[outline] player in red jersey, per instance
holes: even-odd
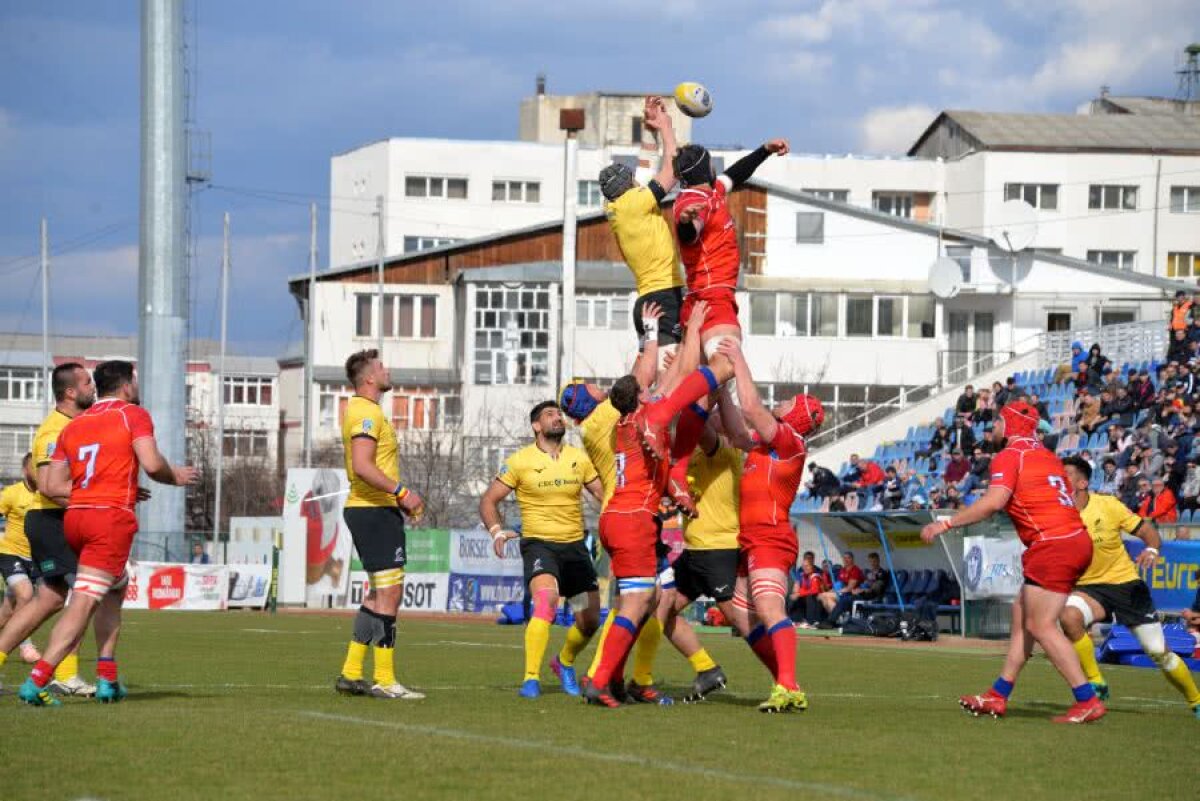
[[[945,519],[928,524],[921,533],[927,543],[951,529],[981,522],[1000,510],[1007,511],[1025,548],[1022,563],[1025,583],[1012,607],[1011,640],[1002,672],[991,689],[981,695],[963,696],[959,704],[970,713],[1004,716],[1009,695],[1036,642],[1071,687],[1076,703],[1054,722],[1083,723],[1101,719],[1107,711],[1086,678],[1071,643],[1058,626],[1058,619],[1077,580],[1091,563],[1093,544],[1075,505],[1072,486],[1059,459],[1034,439],[1039,413],[1025,401],[1019,401],[1002,407],[994,436],[1007,438],[1007,446],[992,459],[988,492],[974,504]]]
[[[772,153],[783,157],[790,151],[786,139],[771,140],[730,166],[719,177],[713,173],[709,151],[698,145],[686,145],[675,154],[674,171],[683,187],[674,204],[675,226],[688,287],[680,319],[685,326],[697,302],[706,301],[709,310],[701,328],[701,343],[708,363],[686,377],[672,393],[647,409],[641,431],[644,443],[661,459],[671,458],[669,493],[684,512],[693,515],[696,509],[688,491],[687,476],[688,461],[701,436],[705,422],[706,397],[733,376],[733,365],[717,350],[723,340],[742,341],[735,297],[740,261],[736,227],[728,206],[728,193],[747,180]],[[667,427],[679,415],[673,442],[668,442]]]
[[[758,707],[765,713],[807,709],[807,698],[795,679],[796,635],[785,604],[789,571],[797,564],[798,542],[790,521],[790,509],[802,481],[807,450],[804,437],[820,426],[824,419],[823,407],[817,399],[803,393],[770,409],[763,405],[738,342],[727,339],[719,347],[733,367],[741,413],[725,402],[718,404],[730,443],[748,452],[740,480],[739,543],[741,551],[733,604],[750,616],[746,641],[772,673],[775,682],[770,697]]]
[[[68,545],[78,557],[78,571],[69,602],[51,634],[47,648],[18,693],[21,700],[36,707],[60,703],[45,689],[58,662],[72,649],[94,616],[98,653],[96,698],[103,702],[121,701],[127,693],[117,678],[115,652],[121,624],[121,608],[128,579],[126,566],[137,527],[134,504],[148,495],[138,487],[139,467],[158,483],[180,486],[194,482],[198,472],[192,467],[173,467],[159,452],[150,415],[138,404],[138,389],[132,362],[111,360],[95,367],[94,376],[98,400],[62,430],[53,454],[44,492],[67,507],[64,526]]]
[[[600,539],[610,557],[612,573],[616,580],[619,597],[617,613],[604,640],[598,666],[584,692],[586,702],[610,707],[621,706],[610,690],[611,678],[622,673],[624,662],[644,621],[655,610],[658,566],[656,550],[660,527],[657,511],[665,487],[667,464],[647,451],[641,442],[637,425],[641,410],[640,396],[642,391],[635,377],[629,374],[617,380],[609,394],[609,401],[621,415],[613,430],[616,470],[614,490],[601,515],[599,523]]]

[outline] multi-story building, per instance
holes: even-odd
[[[186,380],[189,438],[216,431],[218,403],[225,406],[225,436],[222,450],[226,457],[252,457],[275,461],[280,423],[279,368],[276,359],[226,355],[223,394],[214,392],[218,378],[219,346],[210,340],[195,340],[190,344]],[[0,334],[5,350],[0,353],[0,479],[6,482],[19,478],[21,458],[31,447],[33,434],[43,418],[46,367],[42,360],[40,336],[24,334]],[[107,359],[124,359],[136,362],[137,344],[136,337],[99,337],[53,336],[50,341],[51,363],[78,362],[89,368]]]

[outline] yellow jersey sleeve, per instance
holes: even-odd
[[[381,407],[377,404],[355,404],[347,407],[346,436],[347,440],[362,436],[365,436],[378,441],[384,421]]]
[[[604,488],[603,505],[607,505],[615,490],[616,475],[614,445],[614,428],[621,415],[606,397],[581,424],[581,438],[587,455],[597,472]]]
[[[355,395],[347,404],[342,430],[346,473],[350,481],[350,493],[346,502],[347,507],[381,506],[386,507],[394,506],[395,498],[390,491],[379,490],[358,476],[353,467],[353,439],[366,436],[375,442],[375,466],[391,481],[399,483],[400,477],[397,439],[379,404]]]
[[[578,458],[577,468],[581,481],[585,485],[599,478],[599,474],[594,465],[588,456],[584,451],[578,449],[572,448]]]
[[[32,460],[36,469],[49,464],[54,453],[59,436],[71,419],[64,414],[55,409],[47,417],[35,433],[32,449]],[[35,503],[32,508],[42,510],[55,510],[63,508],[49,498],[37,491]]]
[[[1113,496],[1093,493],[1087,505],[1081,512],[1081,516],[1093,541],[1093,556],[1088,568],[1076,583],[1080,585],[1111,585],[1128,583],[1139,579],[1135,564],[1129,556],[1121,535],[1135,530],[1142,522],[1141,518],[1128,510],[1120,500]]]
[[[516,489],[520,483],[520,461],[521,452],[518,451],[507,458],[501,466],[496,479],[511,489]]]
[[[1132,534],[1143,524],[1143,518],[1130,510],[1117,499],[1113,498],[1116,502],[1108,505],[1108,511],[1113,527],[1127,534]]]
[[[15,503],[15,495],[18,485],[14,484],[6,487],[0,493],[0,516],[7,516],[14,507]]]

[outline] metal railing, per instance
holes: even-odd
[[[967,382],[980,373],[988,371],[1001,364],[1014,358],[1015,353],[1008,351],[1001,351],[977,354],[973,351],[965,350],[938,350],[938,368],[939,384],[944,387]]]
[[[1085,353],[1094,344],[1099,344],[1102,353],[1116,365],[1164,359],[1169,345],[1169,332],[1166,320],[1118,324],[1042,334],[1046,367],[1069,362],[1071,358],[1071,342],[1078,341],[1082,343]]]

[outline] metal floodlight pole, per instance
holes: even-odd
[[[561,312],[562,324],[562,356],[559,383],[564,383],[574,378],[574,365],[576,330],[575,302],[576,286],[577,216],[577,197],[576,192],[578,161],[578,145],[577,132],[585,128],[585,113],[583,109],[565,109],[560,112],[560,129],[565,132],[563,200],[562,291],[563,303]]]
[[[49,414],[51,391],[50,380],[53,367],[51,363],[49,340],[49,265],[48,220],[43,216],[40,226],[41,273],[42,307],[42,392],[42,411],[43,417]]]
[[[304,352],[303,439],[303,457],[305,467],[311,467],[312,447],[312,405],[313,361],[315,349],[315,308],[318,222],[317,207],[315,201],[310,208],[310,232],[309,279],[306,309],[306,322]]]
[[[378,329],[378,347],[381,359],[383,358],[384,336],[383,316],[384,312],[384,278],[385,256],[385,217],[384,213],[385,203],[383,195],[376,195],[376,213],[378,220],[377,255],[377,309],[376,313]]]
[[[155,419],[160,449],[169,461],[176,464],[186,462],[186,345],[188,316],[184,232],[186,189],[183,0],[141,0],[141,73],[139,301],[139,339],[138,362],[142,404]],[[163,535],[168,557],[174,550],[183,555],[186,492],[183,488],[158,488],[149,501],[140,505],[141,530]]]
[[[220,350],[218,364],[218,375],[215,383],[214,396],[217,402],[216,477],[212,539],[215,545],[219,540],[222,506],[223,470],[225,422],[225,402],[224,383],[226,371],[225,362],[227,341],[228,291],[231,267],[230,250],[230,217],[227,211],[223,219],[223,237],[221,290]]]

